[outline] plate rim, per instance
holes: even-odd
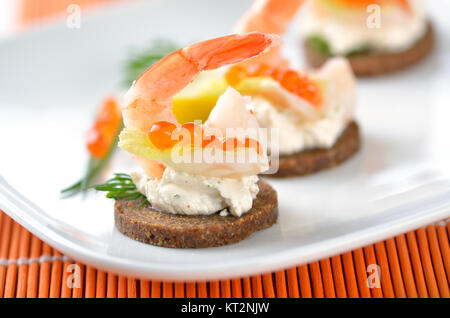
[[[82,245],[77,244],[47,227],[56,222],[63,223],[54,219],[12,187],[0,174],[0,208],[14,220],[36,236],[58,250],[82,263],[110,271],[119,274],[132,275],[139,278],[180,281],[223,279],[235,278],[262,274],[297,266],[368,245],[420,227],[450,217],[450,201],[448,202],[449,207],[428,213],[423,211],[403,216],[332,239],[332,244],[321,241],[276,253],[262,260],[262,256],[256,256],[252,259],[232,265],[225,265],[226,268],[220,268],[220,262],[207,268],[199,266],[195,268],[185,267],[171,268],[163,265],[155,266],[155,263],[140,261],[129,261],[114,255],[100,254]],[[0,46],[26,40],[36,34],[53,30],[63,26],[64,20],[60,17],[55,17],[37,26],[0,40]],[[131,3],[116,3],[103,9],[84,12],[85,23],[112,10],[121,10],[121,7],[129,6]],[[303,249],[315,250],[315,252],[305,255]],[[131,5],[139,6],[144,1],[137,1]],[[37,216],[42,219],[45,224],[40,221]]]
[[[417,212],[341,236],[333,239],[331,243],[323,241],[305,245],[273,254],[268,259],[261,256],[256,256],[243,262],[221,267],[219,262],[206,268],[201,266],[195,268],[185,267],[180,272],[180,267],[176,265],[169,267],[165,264],[159,265],[150,262],[138,261],[128,261],[117,256],[97,253],[88,248],[71,241],[45,226],[57,223],[64,224],[51,217],[9,185],[0,174],[0,208],[13,219],[33,234],[53,247],[78,261],[99,268],[118,274],[134,276],[138,278],[177,281],[192,281],[237,278],[263,274],[298,266],[352,250],[413,230],[425,225],[440,221],[450,216],[450,201],[447,208],[439,208],[435,211]],[[305,255],[301,250],[308,249],[316,251]],[[39,216],[46,224],[36,219],[35,215]]]

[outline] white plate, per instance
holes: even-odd
[[[83,13],[81,29],[68,29],[63,21],[56,21],[0,43],[0,173],[0,208],[36,235],[63,252],[83,262],[119,273],[155,279],[186,280],[215,279],[255,274],[285,268],[343,252],[448,217],[450,213],[450,124],[450,96],[448,86],[450,75],[449,41],[450,29],[442,5],[448,5],[447,1],[434,1],[432,11],[438,34],[438,47],[432,57],[418,66],[399,74],[361,81],[358,118],[363,134],[363,149],[358,155],[338,168],[309,177],[286,180],[269,180],[278,192],[280,216],[278,224],[237,244],[218,248],[200,249],[168,249],[141,244],[122,235],[114,229],[112,201],[105,199],[102,194],[90,193],[87,198],[59,199],[59,190],[81,176],[87,158],[83,143],[83,132],[89,124],[98,103],[107,93],[120,93],[121,64],[131,46],[142,47],[150,38],[166,37],[185,43],[229,33],[235,21],[249,5],[250,1],[196,1],[155,0],[111,7],[99,12]],[[108,172],[130,172],[134,167],[127,154],[119,153]],[[288,54],[299,45],[294,36],[287,39]]]

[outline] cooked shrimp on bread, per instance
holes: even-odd
[[[333,146],[347,126],[353,119],[356,102],[356,82],[350,66],[346,59],[342,58],[332,59],[322,68],[315,72],[300,71],[292,68],[288,60],[283,57],[279,46],[271,49],[255,58],[232,65],[225,74],[226,81],[242,94],[252,96],[255,109],[256,116],[261,127],[268,128],[278,128],[280,137],[279,148],[280,155],[288,155],[311,149],[327,149]],[[237,24],[236,32],[263,31],[283,35],[297,11],[305,1],[299,0],[256,0],[253,5]]]
[[[268,160],[264,147],[265,143],[255,116],[249,105],[251,101],[249,97],[244,97],[231,87],[227,88],[218,100],[208,117],[205,123],[188,122],[181,125],[172,111],[173,103],[173,96],[187,86],[200,72],[215,69],[254,57],[279,44],[279,36],[256,32],[251,32],[239,35],[235,34],[197,43],[172,53],[152,66],[137,79],[126,95],[123,112],[125,128],[120,136],[119,146],[135,155],[134,159],[143,169],[145,173],[132,173],[131,176],[138,190],[145,195],[154,208],[170,213],[188,215],[211,215],[226,208],[234,216],[240,216],[250,210],[259,190],[257,175],[268,168]],[[248,152],[258,160],[238,160],[237,155]],[[210,160],[218,157],[223,159],[223,155],[231,155],[231,160]],[[188,153],[187,160],[180,160],[176,155]],[[239,131],[230,133],[229,128],[242,129]],[[212,157],[204,157],[208,150]]]
[[[278,36],[256,32],[226,36],[194,44],[174,52],[153,65],[138,78],[126,94],[123,113],[124,122],[126,129],[122,132],[119,146],[135,154],[134,159],[146,172],[149,176],[160,178],[165,169],[166,165],[192,173],[221,177],[232,177],[256,174],[267,168],[267,161],[266,154],[261,152],[260,148],[263,141],[248,137],[240,141],[234,140],[235,148],[253,148],[257,152],[261,160],[256,163],[186,163],[175,163],[169,153],[171,149],[177,145],[177,141],[171,138],[173,131],[180,127],[189,129],[196,133],[208,128],[219,130],[225,136],[226,128],[259,128],[255,116],[248,109],[249,99],[242,96],[232,88],[227,89],[219,99],[208,119],[202,126],[191,122],[180,126],[172,111],[172,100],[174,95],[188,85],[201,71],[212,70],[227,65],[233,64],[258,55],[275,46],[279,45],[280,41]],[[222,151],[223,140],[214,136],[214,145],[217,151]]]
[[[308,2],[302,16],[302,22],[299,26],[299,34],[304,46],[305,58],[312,67],[319,67],[332,56],[344,56],[348,58],[357,76],[374,76],[400,70],[411,66],[422,60],[432,52],[435,40],[432,18],[427,13],[425,3],[431,1],[415,0],[316,0]]]

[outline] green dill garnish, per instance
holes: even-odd
[[[160,39],[156,39],[151,42],[148,48],[142,50],[141,52],[135,53],[125,62],[124,73],[124,84],[129,87],[147,68],[165,56],[171,53],[179,48],[176,44],[168,40]],[[108,149],[107,153],[103,158],[99,159],[92,157],[89,159],[86,170],[82,178],[72,185],[60,191],[64,198],[70,197],[81,192],[84,193],[89,189],[92,182],[105,168],[110,160],[117,146],[119,133],[123,129],[123,125],[121,125],[118,130],[115,140],[113,141]]]
[[[147,198],[143,194],[138,191],[136,186],[130,176],[126,174],[120,173],[116,173],[113,178],[110,179],[103,184],[96,185],[89,187],[98,191],[107,192],[105,197],[112,199],[122,199],[130,201],[141,199],[142,203],[140,204],[139,208],[141,208],[148,203]]]
[[[99,175],[107,165],[116,149],[118,144],[119,134],[123,128],[123,123],[118,128],[115,138],[109,147],[105,156],[101,159],[97,159],[91,156],[89,160],[85,173],[81,179],[72,185],[60,191],[62,193],[65,199],[81,192],[84,193],[88,190],[90,186],[92,181],[95,177]]]
[[[148,68],[153,64],[169,54],[179,49],[178,45],[171,41],[163,39],[156,39],[151,41],[149,47],[137,53],[133,53],[131,57],[125,62],[124,73],[125,73],[124,84],[125,86],[129,86]]]
[[[332,56],[332,53],[328,42],[322,37],[318,35],[314,35],[307,38],[307,42],[312,49],[318,52],[323,55],[328,56]]]
[[[313,35],[309,37],[308,37],[306,41],[311,48],[319,53],[324,56],[329,57],[333,56],[330,45],[329,45],[328,41],[321,36],[319,35]],[[350,57],[363,54],[367,54],[371,52],[371,48],[367,46],[361,46],[363,47],[356,48],[351,50],[345,54],[343,54],[347,57]]]

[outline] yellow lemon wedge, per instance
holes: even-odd
[[[188,122],[194,122],[195,120],[206,121],[211,111],[214,107],[218,99],[225,91],[228,85],[222,74],[216,71],[210,71],[202,73],[191,83],[173,98],[173,106],[172,110],[178,122],[181,124]]]

